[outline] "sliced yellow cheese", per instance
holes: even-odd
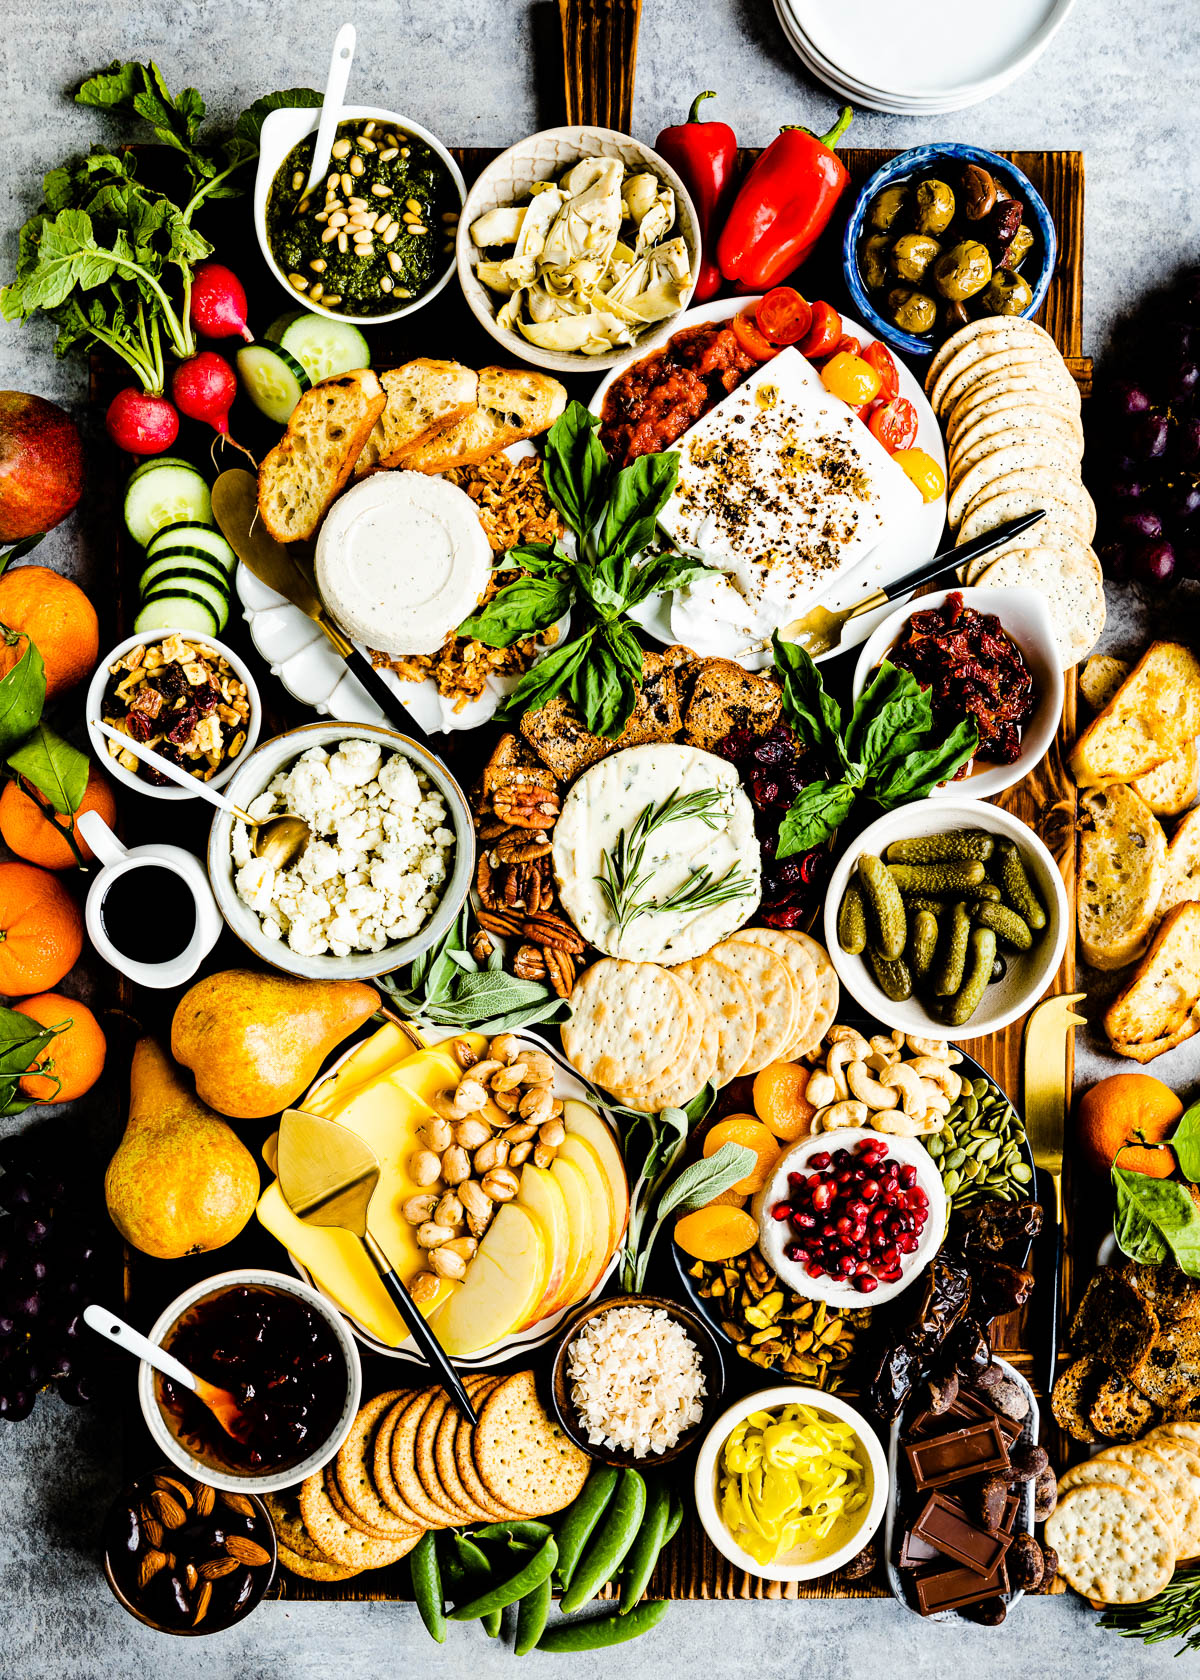
[[[330,1117],[332,1107],[345,1103],[352,1090],[389,1071],[399,1063],[415,1053],[414,1045],[404,1031],[392,1023],[387,1023],[370,1037],[356,1046],[333,1078],[326,1081],[302,1103],[307,1112]]]

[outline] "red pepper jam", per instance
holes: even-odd
[[[184,1314],[166,1345],[196,1375],[232,1392],[249,1421],[242,1441],[230,1438],[194,1394],[167,1378],[156,1378],[159,1401],[178,1440],[198,1458],[241,1474],[280,1469],[302,1462],[330,1437],[339,1420],[347,1394],[346,1358],[330,1325],[308,1302],[289,1292],[260,1285],[238,1285],[203,1298]]]
[[[941,608],[912,614],[903,635],[888,655],[891,662],[909,671],[923,687],[930,688],[934,722],[948,729],[965,717],[975,718],[980,738],[976,758],[998,765],[1012,764],[1020,754],[1021,730],[1033,714],[1036,699],[1032,677],[1020,651],[994,614],[984,614],[964,605],[961,593],[951,593]],[[956,778],[962,777],[970,766],[963,766]]]
[[[674,335],[663,349],[634,363],[614,381],[604,401],[600,437],[609,455],[622,467],[643,455],[669,449],[688,429],[744,380],[758,363],[747,354],[728,325],[716,323],[688,328]]]

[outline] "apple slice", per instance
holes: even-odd
[[[554,1159],[549,1170],[563,1196],[567,1212],[569,1246],[562,1289],[556,1304],[556,1310],[572,1305],[582,1298],[581,1287],[590,1267],[594,1241],[592,1205],[588,1182],[579,1167],[559,1154]]]
[[[611,1239],[614,1247],[624,1232],[629,1208],[628,1182],[623,1159],[617,1140],[610,1126],[588,1104],[575,1100],[567,1100],[564,1104],[562,1120],[568,1134],[575,1134],[593,1148],[607,1177],[615,1219]]]
[[[583,1174],[588,1190],[592,1231],[592,1251],[574,1297],[576,1301],[584,1299],[596,1285],[612,1254],[616,1242],[617,1218],[607,1177],[593,1148],[576,1134],[567,1133],[555,1159],[574,1165]]]
[[[528,1321],[545,1289],[549,1250],[544,1230],[537,1216],[514,1201],[500,1205],[470,1265],[463,1285],[429,1320],[446,1352],[454,1358],[485,1350],[513,1333]]]
[[[570,1246],[567,1203],[559,1184],[548,1170],[528,1162],[522,1167],[516,1202],[534,1214],[548,1235],[546,1279],[544,1290],[528,1322],[532,1324],[556,1310],[568,1280],[567,1269]]]

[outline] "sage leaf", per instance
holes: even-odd
[[[43,722],[39,722],[24,743],[7,757],[8,765],[36,788],[59,815],[71,815],[78,810],[86,790],[90,764],[86,756]]]
[[[687,1211],[703,1206],[753,1171],[757,1158],[754,1152],[745,1146],[730,1142],[724,1145],[711,1156],[695,1161],[681,1172],[664,1191],[656,1209],[660,1220],[680,1209]]]
[[[43,660],[35,644],[26,636],[24,650],[15,664],[0,681],[0,751],[8,751],[25,738],[41,717],[45,696],[45,676]]]

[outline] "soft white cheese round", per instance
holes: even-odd
[[[322,526],[316,546],[315,570],[318,589],[329,612],[347,634],[375,649],[394,655],[435,654],[450,633],[474,610],[491,574],[491,550],[470,496],[444,479],[418,472],[374,473],[335,501]]]
[[[715,754],[667,742],[615,751],[585,771],[569,791],[553,833],[553,863],[562,905],[582,935],[608,956],[675,965],[701,955],[750,920],[761,899],[760,858],[751,803],[741,788],[736,769]],[[631,900],[646,905],[662,904],[704,871],[716,883],[731,871],[746,882],[745,890],[721,904],[692,912],[647,908],[620,927],[599,879],[614,866],[623,830],[630,843],[639,817],[672,795],[704,791],[715,796],[703,816],[688,816],[659,825],[647,836]]]

